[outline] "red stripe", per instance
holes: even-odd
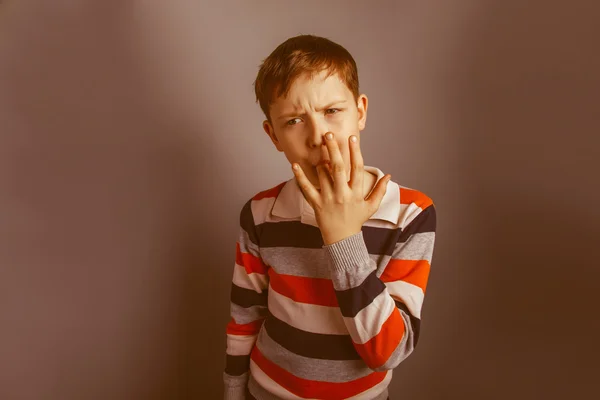
[[[280,294],[289,298],[297,302],[333,307],[339,307],[332,281],[325,278],[313,278],[280,274],[277,273],[271,268],[268,273],[269,275],[271,288]]]
[[[433,203],[431,199],[420,191],[415,190],[401,187],[400,190],[400,204],[409,204],[414,203],[422,209],[424,209]]]
[[[270,189],[257,193],[252,199],[253,200],[260,200],[266,198],[276,198],[280,192],[283,187],[287,182],[283,182]]]
[[[348,382],[329,382],[309,380],[297,377],[269,360],[259,350],[256,345],[252,351],[251,358],[263,372],[269,376],[274,381],[292,393],[303,398],[341,400],[354,396],[371,388],[384,380],[388,371],[374,372],[364,377]]]
[[[236,263],[241,266],[243,266],[248,274],[255,273],[266,274],[268,267],[260,258],[256,257],[249,253],[242,252],[238,241],[236,244]]]
[[[390,316],[382,326],[382,328],[378,334],[367,342],[363,344],[354,343],[354,346],[359,354],[370,368],[374,369],[380,367],[386,362],[397,347],[401,340],[405,332],[404,322],[400,313],[395,307]]]
[[[392,282],[400,280],[407,282],[420,287],[425,294],[430,270],[430,263],[426,260],[401,260],[392,258],[389,261],[385,269],[380,278],[384,282]]]
[[[233,318],[232,318],[228,324],[227,323],[226,332],[227,334],[236,335],[253,335],[258,333],[264,321],[264,319],[257,320],[250,323],[244,324],[237,324]]]

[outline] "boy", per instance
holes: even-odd
[[[231,320],[227,326],[226,368],[224,372],[225,399],[345,399],[386,400],[393,369],[412,352],[418,341],[422,305],[434,246],[436,215],[432,200],[421,192],[400,186],[375,167],[364,166],[359,146],[359,135],[365,126],[368,101],[364,94],[359,95],[356,63],[345,48],[327,39],[310,35],[300,35],[283,42],[263,61],[254,84],[257,99],[266,117],[262,126],[279,152],[283,152],[291,164],[294,177],[252,197],[241,210],[231,295]]]

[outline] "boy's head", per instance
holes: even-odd
[[[290,163],[298,162],[313,185],[319,189],[319,183],[316,165],[322,159],[329,159],[325,147],[321,145],[327,132],[333,132],[341,150],[349,179],[349,156],[348,139],[352,134],[360,137],[359,133],[365,127],[368,101],[364,94],[359,94],[359,87],[356,63],[348,51],[341,46],[325,38],[309,35],[301,35],[289,39],[282,43],[263,61],[254,84],[256,97],[267,119],[263,123],[263,128],[269,136],[278,150],[283,152]]]

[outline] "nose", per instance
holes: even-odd
[[[308,138],[308,144],[310,148],[319,148],[322,144],[324,139],[323,136],[329,131],[326,123],[317,120],[313,120],[310,124]]]

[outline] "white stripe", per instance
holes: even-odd
[[[381,382],[369,389],[355,396],[349,398],[346,400],[370,400],[374,398],[378,395],[382,393],[389,385],[391,381],[393,373],[393,370],[388,370],[385,378]]]
[[[251,200],[251,209],[255,225],[263,223],[267,218],[272,208],[276,198],[274,197],[268,197],[258,200]]]
[[[390,282],[385,282],[389,293],[393,297],[398,299],[405,304],[413,316],[421,319],[421,310],[424,298],[423,290],[419,287],[401,280]]]
[[[280,385],[272,379],[264,372],[260,368],[251,358],[250,363],[250,372],[255,380],[260,385],[268,391],[279,397],[283,399],[291,399],[289,400],[303,399],[295,395]]]
[[[366,307],[360,311],[354,318],[344,317],[344,320],[353,340],[359,344],[363,344],[369,341],[380,332],[383,325],[390,316],[396,307],[394,302],[389,296],[387,290],[384,290]]]
[[[270,288],[268,298],[268,307],[271,313],[277,318],[298,329],[310,332],[322,334],[330,334],[347,335],[348,331],[339,307],[331,307],[297,302],[287,297],[282,295]]]
[[[233,356],[244,355],[249,355],[251,352],[257,339],[258,334],[252,335],[237,335],[227,334],[227,344],[226,353]]]
[[[247,273],[245,267],[242,266],[234,262],[234,270],[232,282],[237,286],[247,289],[253,290],[259,293],[263,293],[261,292],[268,287],[268,277],[267,275],[254,272],[250,274]]]

